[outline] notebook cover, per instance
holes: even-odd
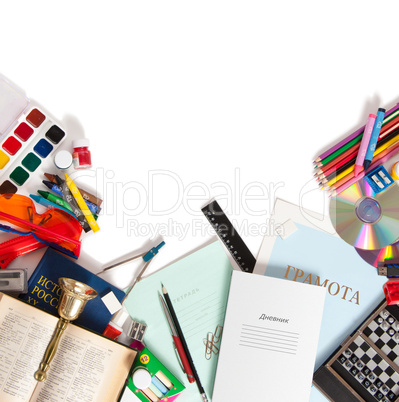
[[[53,249],[49,248],[43,256],[28,282],[28,292],[20,296],[21,299],[58,317],[57,305],[61,291],[58,284],[58,279],[61,277],[73,278],[90,286],[98,292],[98,296],[87,303],[82,314],[73,322],[95,332],[102,333],[112,317],[112,315],[100,298],[112,291],[120,302],[125,296],[124,292],[104,280]]]
[[[229,296],[212,401],[216,402],[233,401],[251,401],[308,402],[312,383],[313,370],[326,290],[322,287],[310,286],[280,279],[233,271]]]

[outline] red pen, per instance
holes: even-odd
[[[191,383],[195,382],[195,380],[190,366],[187,357],[185,353],[180,339],[178,335],[174,325],[168,309],[166,304],[163,298],[158,291],[161,303],[163,309],[171,330],[173,340],[182,365],[183,371],[187,374],[188,380]]]

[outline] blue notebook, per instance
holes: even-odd
[[[63,255],[52,249],[48,248],[29,280],[28,283],[28,292],[20,296],[21,299],[36,307],[58,316],[58,312],[57,307],[61,291],[58,285],[58,279],[61,277],[73,278],[90,286],[96,290],[98,295],[95,299],[88,301],[82,313],[74,323],[93,331],[102,333],[112,317],[112,315],[100,298],[112,291],[117,299],[121,302],[125,295],[125,293]]]

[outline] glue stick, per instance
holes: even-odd
[[[103,333],[103,335],[111,339],[116,340],[117,340],[118,336],[122,333],[123,328],[122,328],[129,314],[124,308],[123,308],[116,313],[105,329]]]

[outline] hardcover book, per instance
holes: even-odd
[[[51,338],[58,324],[58,318],[17,299],[0,293],[0,401],[5,402],[16,402],[25,401],[34,402],[45,401],[60,402],[64,401],[89,402],[105,402],[116,401],[125,388],[127,378],[135,359],[137,352],[133,349],[70,323],[65,329],[47,373],[47,379],[42,382],[35,381],[34,374],[38,369]],[[88,301],[87,308],[95,299]]]
[[[57,281],[61,277],[73,278],[90,286],[96,290],[99,296],[92,300],[86,307],[75,323],[91,330],[102,334],[105,328],[108,324],[112,316],[101,298],[112,291],[120,303],[126,294],[124,292],[51,248],[48,248],[29,280],[28,283],[28,292],[20,296],[21,299],[36,307],[40,308],[54,315],[58,316],[58,304],[61,291]]]

